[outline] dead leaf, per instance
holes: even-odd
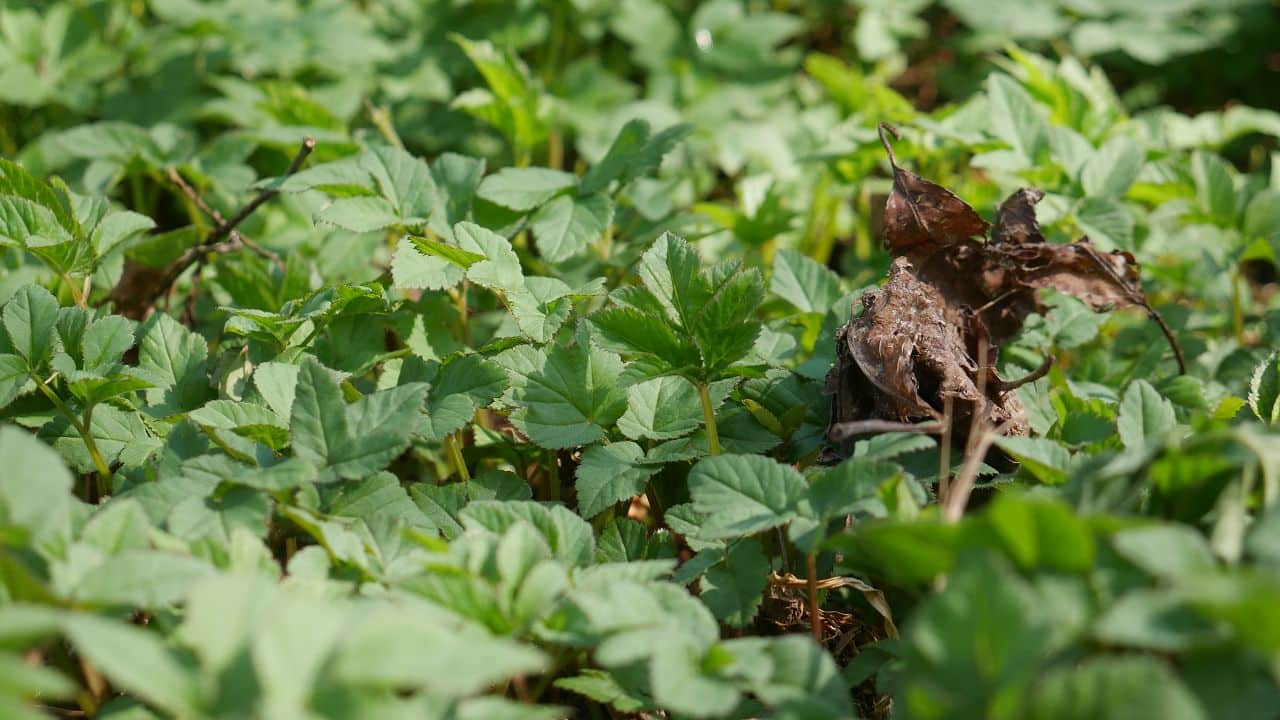
[[[1027,414],[1014,389],[1047,373],[1051,360],[1021,380],[1004,381],[995,369],[1001,345],[1018,332],[1029,313],[1045,311],[1038,292],[1049,287],[1078,298],[1098,312],[1132,305],[1144,308],[1165,333],[1184,373],[1185,363],[1171,331],[1149,304],[1140,284],[1135,259],[1126,252],[1100,253],[1085,238],[1069,244],[1047,243],[1036,218],[1035,206],[1045,195],[1036,188],[1019,189],[999,206],[990,242],[982,239],[990,226],[969,205],[946,189],[898,167],[886,134],[898,135],[894,129],[882,123],[879,131],[893,170],[894,184],[885,206],[884,238],[894,258],[886,284],[862,297],[863,310],[837,333],[837,360],[827,377],[825,390],[833,399],[828,438],[843,442],[855,431],[879,426],[866,420],[904,422],[922,420],[951,421],[954,437],[963,442],[970,422],[975,420],[1020,436],[1028,432]]]

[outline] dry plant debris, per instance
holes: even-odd
[[[829,438],[840,443],[855,435],[901,428],[938,433],[948,421],[959,431],[977,420],[1020,436],[1028,433],[1026,412],[1014,389],[1046,374],[1053,358],[1024,378],[1012,381],[1001,378],[995,368],[1001,346],[1016,334],[1029,314],[1044,311],[1038,291],[1049,287],[1082,300],[1095,311],[1135,306],[1143,308],[1164,332],[1184,373],[1185,360],[1170,330],[1146,299],[1132,254],[1123,251],[1099,252],[1086,237],[1068,244],[1047,243],[1036,220],[1035,205],[1044,195],[1036,188],[1018,189],[997,208],[994,227],[954,193],[899,166],[886,134],[898,135],[893,127],[881,123],[880,135],[893,169],[893,186],[885,206],[884,241],[893,258],[886,284],[860,298],[864,309],[837,333],[837,361],[826,378],[825,392],[833,397]],[[904,424],[918,420],[937,421],[924,426]]]

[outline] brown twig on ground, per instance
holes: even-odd
[[[138,289],[133,282],[126,282],[129,278],[128,272],[111,294],[120,314],[140,319],[160,296],[167,295],[180,277],[193,266],[202,265],[210,254],[223,255],[246,247],[278,264],[284,264],[279,255],[256,244],[235,229],[258,208],[280,192],[275,186],[263,189],[228,219],[204,202],[176,170],[171,169],[167,175],[183,195],[193,202],[196,207],[216,223],[201,243],[188,249],[176,260],[158,273],[138,273],[144,280],[144,287]],[[306,137],[282,177],[287,177],[297,172],[316,146],[315,139]],[[147,275],[159,277],[153,281]]]

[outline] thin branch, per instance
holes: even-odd
[[[206,240],[206,244],[213,244],[219,242],[264,203],[280,193],[277,187],[269,187],[262,190],[227,221],[221,224],[212,231]],[[305,137],[298,151],[282,177],[287,177],[298,171],[305,160],[315,149],[316,143],[313,137]]]
[[[833,442],[839,442],[858,435],[877,433],[899,432],[929,434],[941,434],[944,430],[944,424],[936,422],[921,423],[916,424],[877,419],[865,419],[867,420],[852,421],[834,424],[828,432],[828,438]]]
[[[812,633],[816,642],[821,645],[823,641],[823,628],[822,611],[818,602],[818,592],[816,566],[816,553],[809,553],[806,558],[807,582],[807,595]]]
[[[1005,393],[1036,381],[1048,374],[1055,361],[1054,356],[1049,356],[1033,371],[1029,374],[1016,380],[1000,381],[995,385],[997,392]]]
[[[947,522],[956,523],[962,516],[976,481],[982,462],[991,446],[999,436],[1003,436],[1012,422],[1011,418],[1002,423],[993,430],[983,433],[969,450],[961,471],[952,485],[943,507],[943,517]]]
[[[191,247],[169,266],[160,281],[148,288],[144,297],[116,298],[118,302],[127,302],[141,310],[153,303],[156,298],[167,295],[180,276],[209,253],[226,254],[245,246],[264,256],[281,263],[279,256],[253,243],[236,231],[236,227],[253,213],[256,209],[279,193],[278,187],[264,188],[229,219],[222,219],[218,212],[199,199],[195,192],[176,171],[171,171],[169,177],[184,195],[195,202],[197,207],[217,223],[201,244]],[[283,177],[287,177],[297,171],[316,146],[314,138],[307,137],[303,141]]]
[[[1181,376],[1187,374],[1187,368],[1184,354],[1171,329],[1157,311],[1150,305],[1141,289],[1136,289],[1116,272],[1089,244],[1079,243],[1075,247],[1080,247],[1093,262],[1098,267],[1106,274],[1111,281],[1121,288],[1133,303],[1140,306],[1146,310],[1150,318],[1158,325],[1175,355]]]

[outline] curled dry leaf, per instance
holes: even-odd
[[[975,419],[1019,436],[1028,433],[1027,414],[1014,389],[1047,373],[1051,359],[1026,378],[1005,381],[994,369],[1001,345],[1016,334],[1029,314],[1044,311],[1038,291],[1049,287],[1078,298],[1097,311],[1133,306],[1143,307],[1163,330],[1184,373],[1186,364],[1171,331],[1150,306],[1139,282],[1135,260],[1128,252],[1101,253],[1085,238],[1070,244],[1048,244],[1041,231],[1034,210],[1044,193],[1033,187],[1016,191],[998,207],[993,228],[970,206],[946,189],[899,167],[886,134],[898,135],[894,129],[882,124],[880,134],[893,170],[893,187],[885,206],[885,244],[894,257],[886,284],[862,296],[863,311],[837,333],[837,361],[827,376],[825,391],[833,397],[829,437],[834,441],[845,441],[872,419],[897,422],[926,419],[953,422],[959,438]],[[947,404],[953,409],[950,418],[943,417]]]

